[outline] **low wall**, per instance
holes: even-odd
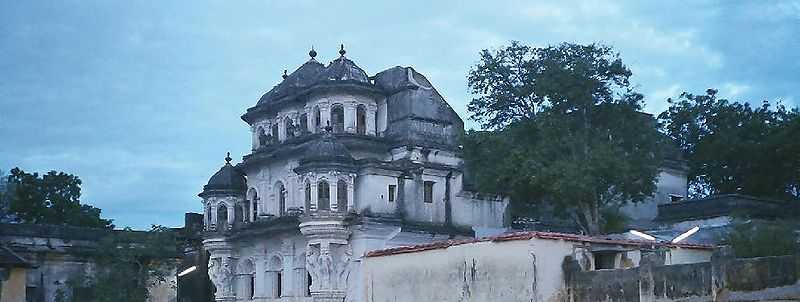
[[[733,259],[728,251],[717,251],[711,262],[675,265],[663,265],[656,254],[646,255],[639,267],[627,269],[588,271],[581,271],[570,257],[566,257],[564,268],[566,301],[576,302],[603,301],[615,302],[620,301],[757,301],[800,300],[800,255],[795,255],[742,259]]]

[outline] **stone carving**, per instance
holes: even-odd
[[[340,261],[336,268],[337,274],[337,280],[338,284],[337,284],[339,288],[346,288],[347,280],[349,276],[349,264],[352,257],[352,249],[348,246],[343,246],[343,253]]]
[[[223,297],[232,295],[232,284],[233,272],[231,266],[230,260],[226,260],[224,258],[214,258],[209,261],[208,268],[209,276],[216,290],[216,297]]]
[[[349,276],[349,264],[352,257],[352,249],[347,245],[331,244],[309,245],[306,252],[306,268],[312,277],[312,290],[316,291],[321,290],[344,290],[347,286],[347,279]]]
[[[308,245],[306,255],[306,269],[312,278],[311,290],[315,290],[319,287],[320,281],[318,262],[319,255],[318,248],[312,245]]]
[[[319,258],[320,274],[322,278],[322,284],[323,288],[331,288],[332,284],[331,280],[334,273],[333,263],[333,259],[330,253],[330,248],[322,248]]]

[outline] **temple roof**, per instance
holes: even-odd
[[[227,155],[225,165],[209,179],[208,183],[203,187],[203,192],[198,195],[202,197],[208,196],[217,195],[243,194],[247,188],[245,174],[236,167],[230,164],[230,154]]]
[[[335,163],[352,165],[354,161],[354,159],[346,147],[341,142],[337,141],[333,135],[329,132],[327,132],[319,139],[307,145],[304,155],[300,162],[301,165],[305,165],[313,163]]]
[[[260,98],[258,102],[259,105],[291,95],[311,86],[316,82],[319,74],[325,69],[324,65],[318,62],[313,57],[296,70],[284,78],[283,81],[274,87]]]

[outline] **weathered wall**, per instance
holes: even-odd
[[[8,278],[0,282],[2,287],[0,290],[0,302],[15,302],[26,301],[26,269],[22,268],[10,268],[8,272]]]
[[[565,275],[567,275],[567,298],[573,302],[590,301],[683,301],[687,300],[704,301],[794,301],[800,300],[800,255],[756,258],[752,259],[733,259],[728,256],[718,254],[711,262],[670,265],[643,264],[641,267],[619,270],[581,271],[574,265],[565,265]]]
[[[665,204],[670,202],[670,195],[686,196],[688,187],[686,172],[680,170],[669,168],[665,168],[660,171],[656,185],[656,191],[653,196],[640,203],[631,203],[627,204],[621,208],[622,212],[633,220],[654,220],[658,215],[658,205]]]

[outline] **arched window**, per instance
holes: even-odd
[[[251,208],[251,204],[250,200],[245,200],[242,206],[243,210],[243,214],[242,221],[244,222],[248,222],[251,220],[251,216],[252,217],[250,212]]]
[[[216,225],[218,230],[224,230],[227,228],[228,224],[227,220],[228,218],[228,212],[227,208],[224,204],[220,204],[218,207],[217,212],[217,221]]]
[[[240,225],[243,221],[244,215],[243,210],[243,206],[241,205],[235,205],[234,208],[234,226]]]
[[[250,202],[252,206],[252,211],[251,220],[254,221],[256,220],[259,214],[258,211],[258,207],[259,199],[258,194],[255,188],[250,188],[247,194],[247,198]]]
[[[332,107],[331,114],[331,124],[334,133],[344,133],[344,112],[342,104],[337,104]]]
[[[287,191],[285,187],[281,181],[276,184],[275,191],[276,200],[278,207],[276,216],[281,216],[284,214],[285,210],[287,195]]]
[[[317,209],[320,210],[330,210],[330,193],[328,181],[322,180],[318,182]]]
[[[315,133],[319,133],[321,128],[321,119],[320,110],[318,106],[314,106],[312,114],[313,114],[312,119],[313,117],[313,132]]]
[[[283,264],[282,259],[278,256],[273,256],[270,260],[268,267],[267,274],[267,283],[268,287],[267,292],[271,293],[273,298],[280,298],[282,295],[282,290]]]
[[[356,126],[357,134],[362,134],[362,135],[366,134],[366,108],[365,106],[361,104],[357,106],[356,111],[356,121],[357,125]]]
[[[241,262],[237,268],[237,286],[240,287],[241,292],[245,294],[248,300],[252,300],[255,293],[255,266],[251,259],[246,259]]]
[[[285,121],[286,137],[287,139],[291,138],[295,136],[295,129],[294,125],[293,120],[287,117]]]
[[[269,142],[269,139],[266,134],[263,128],[259,126],[257,132],[258,142],[257,146],[260,147],[266,146]]]
[[[212,225],[212,211],[210,205],[206,208],[205,215],[205,225],[208,226]]]
[[[305,195],[305,211],[309,211],[311,207],[311,202],[312,196],[311,185],[309,181],[307,180],[305,183]]]
[[[348,208],[348,183],[343,180],[339,180],[337,183],[337,209],[341,212],[347,212]]]
[[[308,123],[308,117],[307,113],[302,113],[304,114],[301,114],[299,122],[300,127],[300,131],[303,135],[304,134],[309,132]]]
[[[277,140],[279,136],[278,135],[278,125],[277,123],[273,123],[271,127],[271,134],[272,138],[271,139],[272,141],[276,141]]]

